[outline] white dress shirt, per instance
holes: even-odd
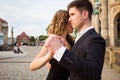
[[[60,61],[66,49],[67,48],[63,46],[55,53],[54,58],[59,62]],[[91,26],[87,28],[86,28],[79,32],[78,32],[77,36],[75,40],[75,44],[78,40],[79,39],[89,30],[94,28],[95,27]]]

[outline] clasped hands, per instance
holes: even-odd
[[[53,34],[49,34],[49,36],[46,40],[44,45],[45,45],[47,49],[48,47],[48,49],[52,54],[53,52],[53,56],[65,43],[65,39],[64,39],[61,37]]]

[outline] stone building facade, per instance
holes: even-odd
[[[7,45],[8,43],[8,22],[1,18],[0,19],[0,33],[3,33],[3,45]]]
[[[99,16],[99,20],[96,19],[96,14],[93,15],[92,23],[94,27],[95,25],[96,32],[97,30],[99,34],[101,34],[106,41],[107,45],[106,54],[105,58],[108,63],[109,63],[110,67],[114,67],[116,69],[120,71],[120,58],[119,60],[120,54],[120,0],[94,0],[90,0],[94,6],[95,8],[95,3],[98,1],[100,3],[99,7],[98,11],[99,9],[99,13],[97,15]],[[97,26],[98,25],[100,26]]]

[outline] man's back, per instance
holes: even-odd
[[[67,68],[70,72],[70,80],[101,80],[101,74],[103,66],[104,60],[105,46],[105,42],[103,38],[99,35],[96,33],[94,29],[92,29],[90,30],[83,35],[75,44],[72,49],[71,54],[67,49],[65,53],[66,54],[62,57],[61,61],[60,61],[63,66]],[[76,55],[73,55],[74,54]]]

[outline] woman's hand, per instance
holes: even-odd
[[[49,34],[49,37],[46,39],[45,44],[46,48],[48,48],[52,53],[56,53],[63,45],[63,44],[60,38],[57,36],[53,34]]]
[[[72,48],[70,46],[70,45],[65,38],[61,38],[61,40],[64,44],[62,45],[64,46],[68,49]]]
[[[51,69],[51,65],[48,61],[48,63],[46,63],[46,67],[50,70]]]

